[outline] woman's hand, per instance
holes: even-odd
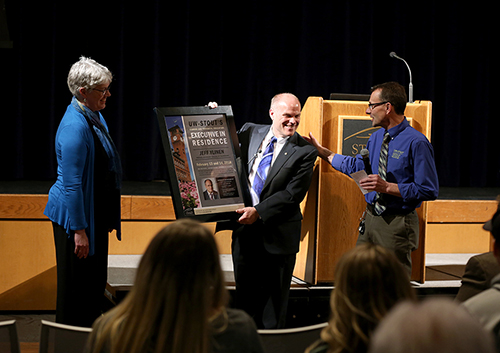
[[[74,236],[75,245],[75,249],[74,252],[77,257],[81,259],[87,257],[89,252],[89,243],[88,238],[84,229],[80,230],[76,230]]]

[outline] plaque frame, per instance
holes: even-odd
[[[231,106],[221,106],[212,109],[207,106],[192,106],[188,107],[160,107],[154,108],[158,120],[167,166],[172,201],[176,219],[189,218],[202,222],[211,222],[236,220],[241,216],[234,211],[245,206],[246,190],[240,179],[241,173],[240,149]],[[207,191],[207,182],[209,178],[220,196],[212,200],[204,198],[203,191]],[[209,140],[226,142],[220,148],[213,146],[199,145]],[[209,134],[217,139],[206,138]],[[175,122],[182,124],[173,126]]]

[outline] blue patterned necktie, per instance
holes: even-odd
[[[380,152],[378,169],[378,173],[380,177],[384,180],[386,180],[387,163],[388,157],[388,145],[390,140],[390,136],[387,131],[384,135],[383,141]],[[384,203],[383,196],[378,192],[374,208],[377,215],[381,214],[385,211],[386,207]]]
[[[278,140],[273,136],[269,143],[259,164],[253,183],[252,187],[259,198],[268,174],[269,169],[273,158],[274,148],[274,143]]]

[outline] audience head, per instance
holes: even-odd
[[[211,330],[209,321],[224,311],[227,299],[224,277],[220,265],[218,249],[212,233],[204,226],[193,220],[183,219],[172,223],[160,231],[151,242],[144,254],[138,267],[133,288],[123,301],[106,316],[100,330],[103,337],[102,343],[107,339],[114,352],[142,352],[153,344],[161,351],[178,352],[190,351],[195,352],[207,352]]]
[[[198,303],[204,303],[203,307],[206,317],[213,314],[213,310],[225,305],[226,295],[225,282],[220,265],[218,249],[213,235],[206,227],[195,221],[187,219],[182,219],[172,223],[160,231],[151,242],[143,256],[138,268],[133,290],[141,292],[141,297],[160,295],[166,308],[172,310],[187,311]],[[176,303],[173,308],[171,303]],[[182,308],[181,304],[187,306]]]
[[[329,343],[332,351],[340,351],[344,350],[361,351],[367,349],[371,333],[379,322],[396,303],[403,300],[415,300],[415,294],[409,282],[408,276],[403,267],[392,252],[378,245],[368,243],[357,246],[342,256],[337,265],[335,272],[335,285],[330,301],[332,313],[329,326],[324,329],[321,336],[323,340]]]
[[[482,328],[478,321],[471,316],[463,307],[449,299],[433,298],[418,302],[406,302],[398,304],[382,321],[375,331],[370,344],[370,353],[462,353],[490,353],[494,352],[494,341],[493,336]]]
[[[500,263],[500,197],[498,195],[497,200],[499,204],[495,213],[492,218],[483,225],[483,229],[489,231],[494,240],[493,252],[498,262]]]
[[[483,229],[484,229],[490,232],[496,242],[500,243],[500,203],[499,204],[495,213],[490,220],[489,220],[483,225]],[[500,196],[497,197],[497,202],[500,202],[500,198]]]

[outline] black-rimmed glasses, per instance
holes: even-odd
[[[368,106],[369,109],[372,110],[376,107],[380,105],[387,104],[385,103],[390,103],[389,101],[385,101],[383,102],[373,103],[369,103]]]

